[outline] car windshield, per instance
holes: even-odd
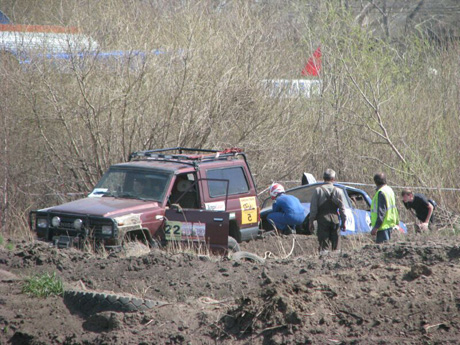
[[[127,198],[146,200],[163,201],[171,176],[171,174],[160,171],[122,167],[112,167],[100,180],[92,192],[88,197],[104,197]]]

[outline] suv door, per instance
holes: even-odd
[[[205,180],[202,186],[205,205],[205,209],[210,210],[224,210],[230,213],[230,236],[234,237],[238,242],[251,239],[257,236],[259,230],[258,226],[260,215],[259,207],[254,186],[249,178],[248,172],[243,165],[235,165],[230,166],[207,168]]]
[[[210,251],[225,254],[228,249],[229,223],[229,214],[225,212],[208,211],[202,210],[185,209],[174,207],[165,211],[165,221],[163,233],[161,236],[162,242],[167,245],[169,244],[176,245],[190,246],[201,251],[202,249],[207,254],[208,249]]]
[[[354,222],[353,227],[349,227],[352,231],[361,232],[368,232],[371,230],[370,223],[371,225],[370,216],[370,201],[367,195],[361,191],[344,187],[344,191],[345,191],[351,203],[351,209],[353,214]],[[347,231],[349,228],[347,226]]]

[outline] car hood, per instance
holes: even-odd
[[[159,208],[159,203],[154,201],[146,201],[135,199],[128,199],[108,197],[100,197],[96,198],[85,198],[40,210],[38,212],[53,212],[99,216],[106,217],[112,217],[135,212],[135,213],[144,212],[148,209],[152,209]]]

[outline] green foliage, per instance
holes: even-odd
[[[50,274],[45,272],[44,274],[31,277],[27,279],[22,289],[22,292],[28,295],[36,297],[40,297],[44,298],[53,295],[62,295],[64,291],[63,284],[60,278],[56,277],[56,273]]]
[[[9,242],[5,244],[5,240],[3,236],[1,234],[0,237],[0,246],[4,246],[4,248],[10,251],[14,249],[14,247],[13,243]]]

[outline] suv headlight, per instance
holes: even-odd
[[[56,216],[52,218],[51,223],[53,227],[59,227],[61,223],[61,219],[57,216]]]
[[[45,218],[37,218],[37,219],[36,223],[38,228],[47,228],[48,226],[48,220]]]
[[[112,225],[103,225],[102,228],[102,234],[105,235],[111,235],[112,233]]]
[[[80,219],[76,219],[73,224],[74,228],[77,230],[81,230],[83,225],[83,221]]]

